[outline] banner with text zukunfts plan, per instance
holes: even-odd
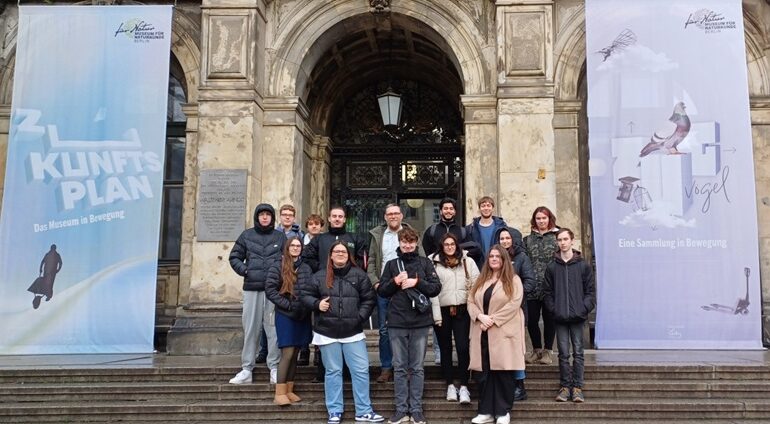
[[[20,6],[13,97],[0,233],[0,319],[4,329],[0,334],[0,354],[152,352],[153,346],[155,293],[162,187],[172,7],[166,6]]]
[[[596,343],[599,348],[761,349],[761,308],[755,187],[741,0],[648,0],[640,3],[621,0],[586,0],[586,19],[590,176],[598,291]]]

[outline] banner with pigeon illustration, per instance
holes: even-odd
[[[761,307],[755,184],[742,7],[740,0],[649,0],[633,2],[622,0],[586,0],[586,20],[590,177],[597,273],[598,304],[595,341],[598,348],[761,349]]]
[[[172,7],[164,6],[20,6],[19,13],[12,108],[0,228],[0,354],[100,353],[153,352],[156,277],[164,156]]]

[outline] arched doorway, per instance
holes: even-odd
[[[321,56],[309,77],[307,105],[310,111],[310,120],[317,131],[329,138],[331,149],[329,188],[330,203],[344,206],[349,213],[349,231],[364,233],[381,223],[385,206],[389,203],[399,203],[405,212],[405,220],[420,231],[438,219],[438,201],[448,196],[459,200],[458,204],[463,205],[463,176],[464,140],[460,101],[463,84],[453,57],[437,33],[419,21],[402,15],[393,14],[383,18],[362,15],[337,24],[360,29],[341,35]],[[384,126],[376,97],[389,89],[400,94],[402,107],[401,118],[397,125]]]

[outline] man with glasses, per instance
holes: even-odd
[[[392,202],[386,206],[384,215],[385,223],[370,230],[368,276],[373,286],[377,290],[384,265],[389,261],[397,257],[397,250],[399,246],[398,233],[402,228],[412,228],[407,224],[402,222],[403,214],[399,205]],[[376,381],[382,383],[393,379],[392,366],[392,355],[386,319],[389,299],[378,296],[377,305],[379,332],[379,355],[381,366],[381,373]],[[419,250],[419,256],[426,256],[421,246]]]

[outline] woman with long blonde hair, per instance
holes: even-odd
[[[494,245],[490,249],[480,274],[470,291],[468,301],[468,310],[471,320],[470,349],[470,369],[476,373],[474,377],[479,387],[478,415],[471,422],[475,424],[491,423],[502,424],[509,424],[515,386],[516,371],[525,369],[524,358],[526,349],[524,331],[524,317],[521,307],[524,292],[521,280],[514,270],[508,252],[499,245]]]

